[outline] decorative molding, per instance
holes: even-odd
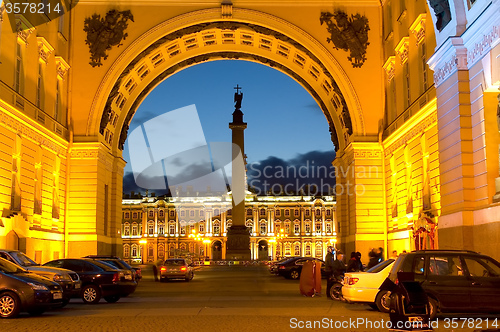
[[[31,128],[19,121],[13,118],[4,112],[0,111],[0,124],[10,128],[15,132],[21,135],[30,139],[38,144],[43,146],[57,154],[62,156],[66,154],[66,149],[62,147],[58,144],[54,142],[49,138],[37,132]]]
[[[383,67],[387,75],[388,80],[389,82],[394,78],[395,74],[395,56],[390,56],[384,64]]]
[[[57,56],[55,57],[56,61],[56,66],[57,78],[60,80],[64,80],[66,74],[70,67],[67,63],[62,56]]]
[[[472,65],[477,60],[483,57],[486,53],[490,51],[493,44],[499,40],[500,34],[500,24],[492,27],[490,31],[486,34],[483,34],[483,36],[479,42],[474,43],[474,46],[470,47],[467,55],[467,59],[468,63]]]
[[[233,7],[233,4],[230,2],[232,1],[223,1],[221,5],[221,14],[222,18],[231,19],[233,15],[232,11]]]
[[[0,23],[4,22],[3,21],[3,16],[5,9],[5,5],[3,2],[2,5],[0,7]]]
[[[442,83],[453,73],[457,70],[468,70],[467,51],[466,47],[464,46],[462,38],[458,37],[453,37],[448,39],[446,43],[442,45],[440,49],[435,52],[428,61],[430,69],[434,71],[434,81],[436,86],[438,86]]]
[[[48,42],[44,37],[37,37],[37,40],[39,52],[39,61],[46,63],[48,62],[48,57],[53,53],[54,49]]]
[[[359,158],[359,159],[363,158],[364,159],[379,159],[382,157],[382,153],[380,150],[370,149],[355,149],[354,152],[354,158],[355,160]]]
[[[417,46],[424,42],[425,38],[425,31],[426,25],[425,27],[426,19],[426,14],[422,12],[415,20],[410,27],[410,31],[415,35],[417,42]]]
[[[399,56],[401,63],[402,64],[406,63],[407,59],[408,61],[409,45],[409,37],[403,37],[396,47],[395,50],[397,55]]]
[[[18,42],[26,45],[27,47],[29,37],[35,30],[35,29],[31,23],[22,15],[16,13],[15,18],[16,22],[17,38]]]
[[[405,145],[411,140],[417,136],[421,134],[428,128],[434,125],[437,125],[437,112],[432,112],[432,113],[411,129],[398,140],[392,144],[385,148],[385,158],[391,154],[400,147]]]

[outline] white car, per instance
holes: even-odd
[[[371,268],[365,272],[351,272],[345,273],[342,290],[342,294],[345,300],[349,302],[355,302],[368,303],[372,308],[380,310],[382,312],[390,312],[385,300],[386,291],[380,291],[379,288],[384,281],[388,276],[394,263],[394,259],[388,259]]]

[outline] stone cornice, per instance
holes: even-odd
[[[467,61],[467,50],[463,43],[462,37],[452,37],[447,40],[431,57],[427,62],[431,70],[434,70],[434,81],[437,87],[442,83],[457,70],[468,70]]]
[[[48,42],[44,37],[37,37],[37,40],[39,52],[39,60],[44,63],[48,63],[48,57],[53,53],[54,49]]]
[[[397,55],[399,56],[401,63],[402,64],[406,63],[407,59],[408,61],[409,45],[409,37],[403,37],[396,47],[395,50]]]
[[[57,78],[60,80],[64,80],[66,74],[70,67],[64,59],[64,58],[60,56],[57,56],[55,57],[56,61],[56,66]]]
[[[387,77],[387,79],[389,82],[394,78],[395,74],[395,56],[390,56],[384,64],[383,67],[384,71],[385,70]]]
[[[426,13],[423,13],[418,16],[410,27],[410,31],[415,35],[417,41],[417,45],[420,45],[425,39],[426,18]]]

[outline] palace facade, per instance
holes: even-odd
[[[231,195],[207,197],[187,196],[173,197],[144,197],[132,194],[133,198],[128,195],[122,201],[123,218],[122,223],[123,257],[132,262],[152,262],[159,258],[164,259],[172,257],[189,257],[193,259],[231,260],[226,254],[227,230],[232,224]],[[326,254],[327,247],[337,243],[336,222],[336,203],[333,196],[259,196],[247,193],[245,204],[245,221],[250,233],[251,260],[268,260],[291,256],[305,256],[323,259]]]

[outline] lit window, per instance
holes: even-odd
[[[170,210],[170,217],[174,217],[175,215],[175,211],[174,210]]]
[[[316,209],[316,216],[321,216],[321,210],[320,209]]]
[[[309,222],[305,223],[305,231],[306,233],[310,233],[311,231],[311,224],[312,223]]]
[[[164,216],[164,211],[162,210],[161,209],[158,213],[159,217],[163,218]]]
[[[160,223],[158,226],[158,234],[163,235],[165,231],[165,227],[163,223]]]
[[[285,234],[289,234],[290,232],[290,223],[286,223],[285,226],[284,234],[285,232]]]
[[[130,226],[127,222],[124,226],[124,228],[123,232],[124,236],[129,236],[130,234]]]
[[[294,249],[294,256],[300,256],[300,246],[299,244],[295,244]]]
[[[300,210],[299,209],[295,209],[294,212],[294,216],[297,217],[300,215]]]
[[[180,234],[185,235],[186,233],[186,226],[181,226],[180,230]]]
[[[331,233],[332,231],[331,223],[327,223],[326,226],[326,231],[327,233]]]
[[[305,248],[305,256],[311,256],[311,248],[310,244],[307,244]]]
[[[262,208],[261,210],[260,208],[260,216],[265,216],[266,214],[266,210]]]
[[[137,236],[138,234],[138,227],[136,223],[135,222],[132,226],[132,236]]]
[[[220,223],[217,221],[216,221],[213,226],[213,233],[215,234],[219,234],[220,232]]]
[[[321,232],[322,228],[322,223],[320,222],[316,222],[316,232],[319,233]]]
[[[280,209],[277,209],[276,211],[276,215],[277,217],[281,216],[281,212]]]
[[[133,219],[137,219],[137,215],[138,217],[137,212],[133,212],[132,217],[133,215]]]
[[[130,217],[130,213],[129,212],[125,212],[124,217],[125,219],[129,219]]]
[[[250,208],[248,209],[247,210],[247,216],[252,216],[252,209]]]
[[[294,231],[295,233],[299,233],[300,231],[300,224],[298,223],[294,223]]]
[[[129,245],[124,245],[124,258],[128,258],[130,253],[130,249]]]
[[[200,223],[199,226],[199,233],[204,233],[205,231],[205,225],[204,223]]]
[[[290,216],[290,212],[287,208],[285,211],[285,216]]]
[[[154,216],[154,212],[155,211],[151,210],[147,213],[149,214],[149,218],[153,218]]]
[[[148,227],[148,234],[150,234],[150,235],[154,234],[154,224],[153,222],[149,222]]]
[[[132,245],[132,257],[136,257],[138,256],[137,253],[137,245]]]
[[[175,225],[174,223],[170,223],[169,226],[169,233],[170,235],[174,235],[175,233]]]
[[[260,234],[263,235],[267,233],[267,230],[266,223],[262,222],[260,225]]]
[[[322,249],[322,244],[320,243],[316,243],[315,257],[321,257],[323,256]]]

